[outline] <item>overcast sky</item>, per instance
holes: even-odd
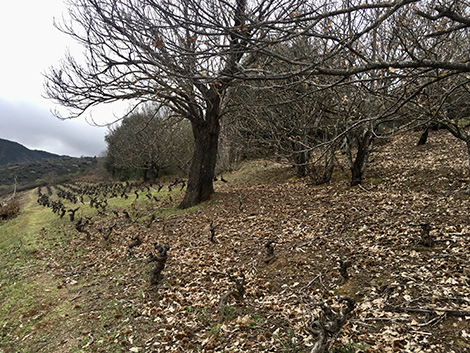
[[[1,42],[0,67],[0,137],[20,143],[31,149],[38,149],[62,155],[79,156],[98,156],[107,148],[103,138],[108,129],[91,126],[82,118],[64,121],[55,118],[50,112],[56,108],[51,100],[43,98],[44,74],[50,66],[56,65],[64,55],[68,47],[73,47],[74,43],[70,38],[59,31],[53,26],[54,18],[60,19],[66,11],[64,0],[27,0],[11,1],[1,0],[0,5],[0,33]],[[123,112],[105,107],[99,110],[99,117],[94,113],[92,118],[102,121],[112,121],[116,116],[120,116]]]

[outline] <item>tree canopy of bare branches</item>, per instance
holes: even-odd
[[[212,0],[69,0],[69,16],[58,27],[81,43],[87,51],[83,60],[67,55],[61,65],[51,68],[46,77],[46,94],[58,103],[70,109],[70,117],[81,116],[92,106],[126,99],[136,106],[151,101],[190,121],[195,142],[187,190],[180,207],[186,208],[208,199],[213,191],[213,179],[218,150],[221,117],[227,112],[227,94],[236,83],[268,82],[281,84],[292,78],[318,90],[350,84],[394,97],[395,106],[389,113],[378,115],[382,120],[419,96],[426,87],[450,76],[461,76],[470,71],[468,48],[470,38],[468,30],[470,21],[469,7],[467,1],[403,0],[384,2],[372,0],[313,1],[301,0],[232,0],[228,1]],[[304,51],[299,55],[283,50],[300,38],[309,42],[312,50],[308,56]],[[377,115],[369,114],[362,119],[370,123]],[[348,127],[353,129],[363,123],[357,120]],[[317,76],[328,76],[333,78],[326,83]],[[385,78],[387,84],[372,84]],[[369,110],[378,104],[368,104]],[[373,126],[365,124],[371,132]]]
[[[164,110],[154,111],[150,105],[124,118],[119,126],[111,126],[105,138],[108,146],[105,165],[108,171],[114,176],[125,176],[134,172],[141,173],[145,181],[155,181],[163,170],[169,168],[186,172],[189,165],[189,158],[193,146],[189,123],[174,117],[165,115]]]

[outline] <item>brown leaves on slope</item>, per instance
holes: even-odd
[[[470,240],[469,197],[465,194],[466,164],[465,147],[446,134],[439,132],[431,136],[429,145],[414,147],[417,135],[400,137],[373,152],[364,185],[352,189],[339,173],[329,185],[311,186],[302,181],[262,183],[220,183],[214,199],[202,207],[160,218],[151,224],[116,220],[112,215],[95,221],[95,229],[89,242],[78,234],[72,237],[56,269],[64,279],[64,286],[69,290],[83,285],[80,314],[94,341],[84,350],[105,352],[118,347],[137,352],[220,352],[225,350],[237,352],[310,351],[315,342],[308,328],[308,323],[322,315],[321,303],[339,311],[341,297],[355,298],[356,307],[338,335],[336,346],[358,344],[367,352],[465,352],[470,348],[470,327],[466,313],[470,311],[470,257],[468,249]],[[157,286],[149,286],[150,266],[145,260],[154,243],[170,245],[162,282]],[[228,296],[221,323],[219,306],[224,295],[236,289],[231,279],[242,273],[245,277],[245,297],[241,300]],[[434,244],[430,248],[419,243],[422,223],[430,223]],[[136,235],[142,240],[142,244],[132,248],[134,257],[129,257],[125,249]],[[108,241],[104,242],[98,228],[105,229],[117,222]],[[350,262],[347,281],[340,273],[340,263]],[[73,272],[63,261],[77,264]]]

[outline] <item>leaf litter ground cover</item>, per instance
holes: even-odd
[[[470,236],[469,197],[464,193],[468,179],[465,146],[443,132],[435,132],[426,146],[414,147],[419,135],[401,136],[374,150],[363,186],[350,188],[346,175],[339,170],[330,184],[317,186],[292,178],[290,169],[272,163],[252,162],[236,173],[224,176],[228,183],[217,182],[214,198],[202,206],[185,211],[167,210],[181,199],[182,192],[166,192],[158,202],[150,199],[110,208],[100,214],[90,214],[89,235],[78,232],[65,217],[37,234],[48,245],[32,251],[29,273],[18,276],[17,281],[28,277],[32,290],[45,289],[49,292],[36,293],[34,310],[19,315],[12,311],[1,332],[0,351],[93,352],[311,352],[316,341],[312,323],[324,314],[321,305],[327,305],[337,311],[345,305],[340,298],[352,298],[357,303],[335,338],[331,352],[466,352],[470,350],[470,279],[469,246]],[[159,286],[149,285],[149,253],[157,254],[153,244],[169,244],[168,256]],[[236,284],[243,280],[244,297],[238,296]],[[26,332],[13,322],[33,323]],[[129,256],[129,244],[138,237],[142,243],[132,248]],[[428,244],[423,240],[424,224],[428,225]],[[347,279],[340,272],[341,264],[346,264]],[[112,227],[106,241],[102,235]],[[9,255],[12,265],[16,258]]]

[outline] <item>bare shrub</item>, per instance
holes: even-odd
[[[20,205],[18,200],[14,198],[10,200],[3,204],[1,204],[0,211],[0,221],[12,219],[18,215],[20,210]]]

